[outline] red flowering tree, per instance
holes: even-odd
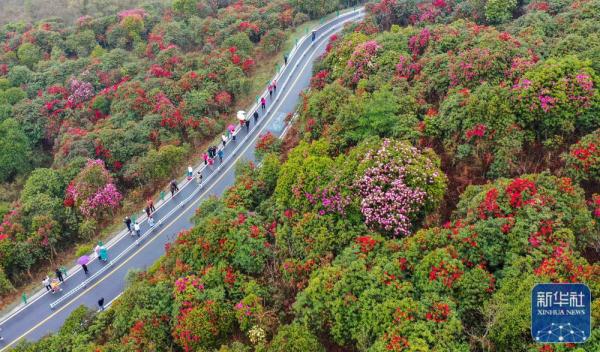
[[[584,136],[575,144],[571,146],[569,152],[562,155],[565,164],[565,172],[571,177],[578,181],[588,181],[596,184],[600,183],[600,128],[592,133]]]

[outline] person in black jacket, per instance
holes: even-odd
[[[128,231],[129,232],[131,232],[131,220],[127,215],[124,220],[125,225],[126,224]]]

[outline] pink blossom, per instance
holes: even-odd
[[[85,101],[86,101],[94,96],[94,89],[91,83],[77,80],[72,78],[69,83],[70,89],[70,95],[67,100],[69,105],[73,107]]]
[[[368,168],[363,175],[355,184],[357,190],[361,198],[361,210],[367,225],[376,229],[391,233],[395,236],[411,234],[412,219],[425,203],[427,194],[419,188],[412,188],[405,184],[406,169],[403,163],[393,162],[388,151],[390,144],[389,140],[384,140],[382,147],[374,153],[370,153],[366,156],[366,160],[376,161],[375,166]],[[410,163],[410,156],[416,156],[420,153],[416,148],[412,147],[403,151],[407,159],[406,163]]]
[[[130,9],[124,10],[118,13],[118,16],[121,21],[125,18],[130,17],[134,17],[143,18],[147,16],[148,15],[144,9],[136,8],[132,9]]]
[[[541,107],[544,112],[548,112],[549,111],[555,106],[556,100],[556,99],[551,96],[547,95],[543,95],[541,93],[538,97],[540,104]]]

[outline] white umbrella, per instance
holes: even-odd
[[[241,110],[237,112],[237,119],[240,121],[245,121],[246,119],[246,112]]]

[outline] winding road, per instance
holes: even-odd
[[[194,171],[201,170],[204,180],[201,187],[193,180],[179,183],[180,191],[158,204],[154,217],[156,224],[151,230],[145,217],[140,218],[142,238],[132,237],[123,230],[108,242],[109,262],[103,263],[95,259],[88,266],[91,273],[87,277],[78,265],[73,267],[62,286],[63,291],[53,294],[43,289],[32,296],[27,304],[21,304],[0,320],[1,334],[4,339],[0,344],[0,351],[5,351],[22,339],[35,341],[48,334],[57,331],[72,311],[82,305],[97,309],[97,300],[103,297],[107,306],[122,293],[125,287],[127,273],[133,269],[145,269],[164,254],[165,244],[171,242],[179,232],[192,227],[191,218],[201,202],[211,196],[220,196],[235,181],[235,164],[241,160],[254,160],[254,150],[258,136],[268,131],[280,137],[286,132],[285,116],[295,111],[301,92],[309,86],[313,63],[317,57],[324,53],[330,35],[340,31],[346,23],[359,20],[364,16],[364,8],[359,8],[342,14],[316,28],[316,40],[312,42],[310,33],[299,41],[289,56],[287,65],[273,78],[277,80],[277,90],[271,99],[266,91],[262,94],[267,100],[267,108],[264,112],[257,104],[247,111],[249,116],[258,109],[259,115],[258,123],[251,118],[250,128],[238,128],[235,141],[229,141],[223,149],[224,159],[222,164],[217,160],[214,166],[199,165]]]

